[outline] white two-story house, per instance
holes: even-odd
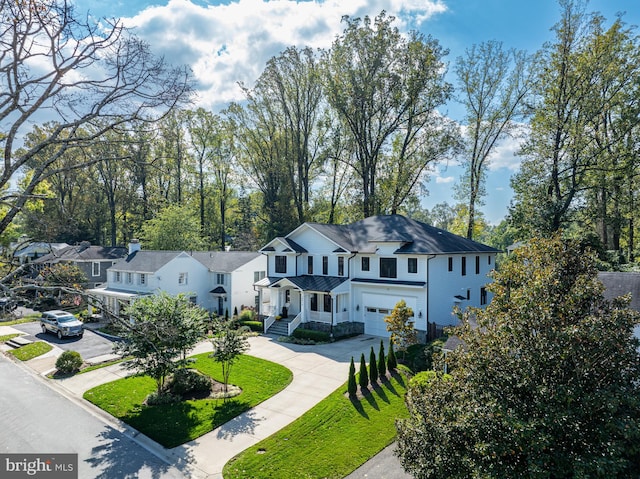
[[[257,252],[219,252],[151,251],[141,250],[138,240],[132,240],[129,246],[129,254],[109,268],[106,286],[87,291],[97,307],[118,315],[121,308],[140,296],[153,294],[162,291],[172,295],[181,293],[189,295],[192,302],[217,315],[233,314],[235,310],[240,311],[245,307],[257,307],[258,296],[253,286],[255,282],[265,277],[267,259]]]
[[[401,299],[414,311],[414,326],[424,341],[429,330],[433,336],[436,327],[457,324],[457,318],[453,313],[454,307],[485,306],[490,300],[486,287],[490,279],[487,275],[494,267],[497,250],[493,248],[400,215],[370,217],[349,225],[335,225],[304,223],[286,236],[275,238],[259,251],[268,257],[267,276],[255,284],[260,294],[260,313],[266,316],[265,331],[279,315],[289,322],[289,334],[302,323],[310,323],[308,327],[342,333],[363,333],[388,337],[384,319]]]

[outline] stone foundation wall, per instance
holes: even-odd
[[[353,336],[364,333],[364,323],[358,322],[346,322],[335,325],[331,329],[331,325],[326,323],[310,321],[311,322],[302,323],[299,327],[306,329],[319,331],[323,331],[329,333],[332,331],[335,338],[339,338],[349,336]]]

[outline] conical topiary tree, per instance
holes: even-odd
[[[368,388],[369,381],[368,380],[368,373],[366,365],[364,353],[362,353],[360,363],[359,380],[359,384],[362,392],[364,393]]]
[[[357,391],[357,385],[355,375],[355,369],[354,360],[352,356],[349,369],[348,382],[348,392],[349,396],[355,396]]]
[[[389,371],[393,371],[396,370],[397,366],[397,362],[394,350],[393,343],[394,342],[390,342],[389,354],[387,360],[387,367]]]
[[[378,380],[378,370],[376,362],[375,352],[374,351],[373,346],[372,346],[370,351],[369,370],[369,375],[370,381],[373,387],[377,382]]]
[[[386,376],[386,370],[387,372],[383,340],[381,340],[380,343],[380,348],[378,358],[378,374],[381,379],[384,379]]]

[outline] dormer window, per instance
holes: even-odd
[[[275,256],[275,272],[278,273],[286,273],[287,269],[286,260],[286,256]]]
[[[119,283],[120,281],[121,283],[121,273],[120,271],[116,271],[115,273],[114,271],[114,281]]]

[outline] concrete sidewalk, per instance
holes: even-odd
[[[172,449],[166,449],[131,429],[131,436],[147,448],[182,470],[186,477],[221,479],[223,466],[230,459],[247,448],[278,431],[318,403],[347,380],[349,363],[352,355],[357,362],[363,352],[367,358],[372,345],[377,352],[381,337],[362,335],[357,337],[324,345],[305,346],[279,342],[274,337],[260,336],[249,338],[250,346],[248,354],[280,364],[290,369],[293,374],[293,380],[284,390],[229,422],[195,440]],[[98,385],[127,376],[130,372],[124,369],[120,363],[71,377],[53,381],[55,386],[63,392],[81,402],[97,415],[106,415],[82,399],[84,392]],[[202,341],[191,353],[194,354],[211,351],[211,343]],[[29,365],[42,374],[43,365],[34,363]],[[110,420],[119,424],[120,428],[127,430],[127,426],[109,416]]]

